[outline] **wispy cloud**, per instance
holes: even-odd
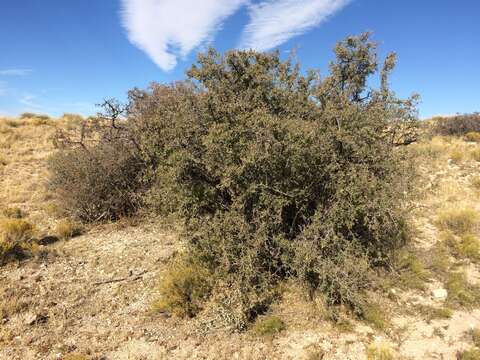
[[[238,10],[242,5],[247,4],[250,0],[122,0],[122,20],[130,41],[149,55],[152,60],[161,68],[166,71],[173,69],[177,63],[179,57],[184,57],[195,48],[211,38],[221,27],[224,20]]]
[[[32,94],[25,94],[21,96],[18,101],[23,105],[31,109],[40,109],[41,107],[41,105],[37,103],[37,96]]]
[[[325,21],[330,16],[340,10],[350,2],[350,0],[268,0],[255,4],[251,4],[249,9],[250,17],[250,21],[244,30],[240,47],[243,48],[250,48],[262,51],[268,50],[281,44],[293,37],[302,34]]]
[[[25,76],[30,74],[34,71],[32,69],[24,68],[15,68],[13,69],[6,69],[0,70],[0,76]]]

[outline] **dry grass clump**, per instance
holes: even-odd
[[[472,232],[477,225],[479,220],[479,216],[477,212],[470,208],[463,208],[451,207],[442,211],[438,216],[436,220],[436,223],[439,228],[443,230],[447,230],[451,231],[455,234],[463,234]]]
[[[479,162],[480,162],[480,149],[475,149],[470,152],[470,156],[474,161]]]
[[[253,328],[252,331],[258,335],[265,336],[272,336],[286,329],[286,326],[283,320],[277,316],[269,316],[265,318],[258,319]]]
[[[480,349],[476,348],[472,348],[468,350],[466,350],[457,354],[457,360],[480,360]]]
[[[65,240],[81,235],[82,231],[82,227],[79,224],[72,221],[68,219],[64,219],[57,223],[57,224],[55,228],[55,233],[60,239]]]
[[[382,308],[377,304],[370,303],[363,305],[362,309],[363,313],[362,316],[365,321],[370,324],[375,328],[379,330],[385,330],[391,324],[386,316],[386,310]]]
[[[456,164],[460,164],[464,159],[464,152],[461,150],[457,149],[453,149],[450,153],[449,156],[453,163]]]
[[[421,141],[417,143],[411,145],[410,150],[418,157],[430,160],[435,160],[444,155],[448,146],[448,142],[446,141],[444,137],[438,136],[434,136],[431,140],[427,141]]]
[[[472,187],[476,190],[480,190],[480,176],[472,176],[470,180],[470,183]]]
[[[86,360],[90,359],[86,356],[85,355],[72,353],[72,354],[63,355],[62,360]]]
[[[425,318],[427,322],[438,319],[449,319],[452,317],[453,313],[452,309],[442,307],[442,308],[435,307],[427,305],[425,305],[419,304],[415,306],[415,309]]]
[[[471,131],[473,132],[468,132],[465,136],[465,140],[470,142],[474,142],[479,143],[480,141],[480,132],[479,132]]]
[[[201,310],[205,301],[210,294],[211,288],[211,281],[209,272],[202,267],[196,264],[183,261],[174,261],[171,265],[169,270],[161,280],[159,288],[160,297],[153,305],[154,310],[163,312],[167,312],[180,317],[193,317]]]
[[[34,234],[34,229],[33,225],[26,221],[21,219],[5,219],[0,221],[0,263],[3,263],[12,258],[16,258],[24,256],[26,251],[31,250],[33,234]]]
[[[467,235],[462,236],[459,243],[457,245],[456,249],[459,255],[464,258],[468,258],[472,260],[472,261],[476,261],[480,260],[480,242],[478,238],[474,235],[470,234],[465,234]]]
[[[388,343],[382,342],[374,342],[367,347],[367,360],[394,360],[395,358],[394,352],[392,348]]]
[[[469,335],[470,335],[475,346],[480,348],[480,328],[476,327],[478,328],[474,328],[469,331]]]
[[[21,208],[17,207],[8,207],[2,210],[2,212],[3,216],[7,218],[21,219],[27,216],[26,215],[26,214]]]
[[[398,274],[399,274],[398,279],[400,286],[406,288],[418,289],[423,290],[425,287],[425,283],[428,279],[430,274],[426,268],[424,264],[413,251],[408,250],[404,249],[397,254],[395,260],[395,268]]]
[[[9,162],[6,157],[0,154],[0,166],[4,166],[8,165]]]
[[[465,273],[461,272],[453,272],[448,275],[446,280],[445,287],[448,292],[447,302],[451,304],[469,308],[480,304],[480,290],[479,286],[473,285],[468,282]]]

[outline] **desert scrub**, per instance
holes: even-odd
[[[473,285],[468,282],[466,276],[463,272],[453,272],[448,275],[445,286],[448,292],[447,302],[450,304],[470,308],[473,306],[477,306],[480,302],[480,289],[478,285]]]
[[[21,219],[6,219],[4,220],[0,220],[0,264],[5,262],[12,258],[16,258],[24,256],[26,251],[30,250],[34,233],[34,229],[33,225],[26,221]]]
[[[437,135],[452,136],[463,136],[471,132],[480,132],[480,113],[474,113],[470,114],[465,114],[448,117],[438,117],[431,119],[433,124],[432,129],[432,134]]]
[[[137,192],[141,186],[142,162],[137,156],[131,146],[118,140],[94,145],[87,151],[82,148],[75,147],[58,152],[49,159],[50,180],[49,185],[51,191],[56,194],[57,201],[62,211],[71,217],[79,220],[88,222],[117,219],[121,217],[135,212],[141,204],[141,199]]]
[[[480,176],[472,176],[470,180],[470,183],[472,187],[476,190],[480,190]]]
[[[423,305],[419,304],[415,306],[415,310],[419,313],[425,318],[427,322],[431,322],[432,320],[441,319],[448,319],[452,317],[453,313],[452,309],[442,307],[442,308],[435,307],[427,305]]]
[[[421,141],[412,145],[410,149],[415,156],[422,158],[426,160],[435,160],[446,153],[447,143],[443,137],[439,136],[434,136],[431,140],[427,141],[428,140]]]
[[[412,160],[405,146],[417,140],[416,97],[400,100],[389,90],[388,79],[395,66],[395,55],[391,54],[379,65],[376,47],[369,34],[348,37],[334,48],[336,59],[330,64],[330,73],[320,80],[315,71],[304,71],[290,59],[283,60],[278,53],[262,53],[251,50],[234,50],[221,54],[212,49],[199,55],[197,63],[188,70],[186,80],[169,85],[153,84],[146,90],[131,90],[127,107],[109,106],[110,114],[92,120],[76,137],[61,132],[56,139],[60,150],[53,163],[51,184],[69,213],[86,221],[117,218],[148,204],[150,210],[162,215],[174,213],[184,223],[186,252],[211,278],[212,293],[223,294],[235,315],[235,326],[244,328],[259,315],[267,312],[278,284],[291,279],[301,286],[311,299],[322,294],[329,306],[341,305],[358,311],[370,282],[371,271],[378,266],[388,268],[393,252],[407,242],[406,206],[415,173]],[[188,297],[188,284],[197,280],[190,271],[180,276],[173,270],[174,281],[166,282],[176,295],[164,306],[174,309]],[[191,316],[200,309],[203,296],[198,296],[190,310],[180,307],[179,313]],[[380,77],[380,89],[371,89],[368,85],[372,76]],[[83,133],[83,146],[77,143]]]
[[[415,253],[413,250],[407,249],[403,249],[395,255],[395,260],[394,264],[396,271],[398,274],[398,281],[400,286],[407,288],[413,288],[421,290],[425,288],[425,283],[428,279],[430,275],[424,264]]]
[[[26,213],[21,209],[17,207],[8,207],[2,210],[2,212],[3,216],[7,218],[20,219],[24,218],[26,215]]]
[[[211,288],[211,276],[208,271],[204,268],[187,260],[173,261],[168,270],[161,279],[159,289],[160,297],[153,305],[154,311],[167,312],[180,317],[193,317],[201,310],[204,303],[210,294]]]
[[[59,239],[66,240],[76,236],[81,235],[82,231],[82,227],[79,224],[68,219],[64,219],[64,220],[59,221],[55,227],[55,233],[58,237]]]
[[[379,330],[385,330],[389,325],[389,321],[386,316],[386,312],[385,309],[376,304],[370,304],[372,303],[363,305],[362,310],[362,316],[366,322],[370,324],[375,328]]]
[[[474,161],[479,162],[480,162],[480,149],[475,149],[470,152],[470,156]]]
[[[463,161],[465,156],[463,151],[459,149],[455,149],[450,152],[449,157],[452,161],[455,164],[459,164]]]
[[[476,132],[472,131],[473,132],[469,132],[465,135],[465,139],[466,141],[480,143],[480,132]]]
[[[272,336],[282,331],[286,328],[285,324],[282,319],[276,316],[269,316],[265,318],[258,319],[252,330],[255,334],[263,336]]]
[[[479,217],[477,212],[470,208],[456,208],[452,207],[442,211],[437,217],[436,222],[437,225],[440,229],[452,231],[453,233],[458,235],[467,233],[472,232],[477,225]]]
[[[395,358],[394,353],[391,346],[389,344],[382,342],[376,342],[369,345],[366,352],[367,354],[367,360],[394,360]]]
[[[471,348],[471,349],[460,352],[457,355],[457,359],[460,360],[480,360],[480,349],[476,348]]]
[[[462,236],[459,242],[456,247],[456,250],[460,257],[467,258],[473,261],[480,261],[480,242],[478,238],[474,235],[470,234],[467,234]]]

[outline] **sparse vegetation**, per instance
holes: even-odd
[[[34,229],[33,225],[26,221],[21,219],[7,219],[3,220],[0,220],[0,265],[12,258],[17,258],[23,256],[27,250],[29,250],[31,246],[31,241],[33,237]]]
[[[365,304],[362,309],[363,313],[362,314],[365,321],[369,323],[379,330],[385,330],[389,326],[389,322],[386,316],[386,309],[382,308],[376,304]]]
[[[370,344],[367,349],[367,360],[394,360],[395,358],[394,353],[390,345],[384,342],[376,342],[371,344]]]
[[[204,268],[196,264],[183,261],[177,261],[172,263],[170,269],[161,280],[159,289],[160,297],[153,305],[155,311],[165,311],[181,317],[193,317],[202,309],[203,304],[210,294],[211,288],[211,280],[209,272]]]
[[[475,149],[471,151],[470,155],[473,160],[477,162],[480,162],[480,149]]]
[[[431,120],[433,122],[433,126],[432,133],[438,135],[446,135],[463,136],[469,133],[474,132],[480,132],[480,113],[474,113],[472,114],[467,114],[448,117],[438,117]]]
[[[439,214],[437,218],[437,225],[443,230],[449,230],[458,235],[467,233],[472,232],[478,223],[478,213],[474,210],[470,208],[463,208],[454,207],[446,209]]]
[[[480,360],[480,349],[476,348],[471,348],[473,349],[468,350],[458,353],[457,358],[459,360]]]
[[[73,237],[80,235],[82,232],[82,227],[78,224],[67,219],[64,219],[57,223],[56,227],[55,228],[55,233],[59,238],[63,240],[67,240]]]
[[[453,313],[452,309],[441,307],[441,308],[425,305],[420,305],[420,304],[416,306],[416,310],[423,316],[424,316],[428,323],[429,321],[440,319],[448,319],[452,317]]]
[[[26,215],[24,211],[18,207],[8,207],[4,209],[3,209],[2,213],[4,217],[8,218],[21,219],[25,217]]]
[[[253,328],[253,332],[259,335],[264,336],[272,336],[286,329],[285,323],[282,320],[282,319],[276,316],[269,316],[262,319],[258,319],[256,323]]]
[[[471,307],[480,303],[480,290],[478,285],[473,285],[468,282],[466,276],[463,272],[451,272],[448,276],[445,286],[448,292],[448,296],[447,300],[450,304],[455,305],[466,307]]]
[[[471,131],[473,132],[469,132],[465,135],[465,139],[466,141],[480,143],[480,132],[479,132]]]

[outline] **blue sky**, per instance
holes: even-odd
[[[480,1],[475,0],[228,0],[6,0],[0,3],[0,114],[15,115],[27,111],[46,113],[56,116],[66,111],[89,115],[96,112],[95,104],[110,96],[122,99],[131,87],[146,87],[151,81],[168,82],[183,78],[185,70],[194,62],[197,53],[212,45],[222,51],[232,48],[279,49],[284,54],[295,47],[302,66],[320,68],[325,74],[334,43],[350,34],[357,34],[367,30],[373,31],[375,40],[379,41],[381,55],[394,50],[398,53],[399,64],[392,78],[392,87],[403,98],[414,92],[421,94],[420,115],[426,117],[436,114],[480,111],[480,22]]]

